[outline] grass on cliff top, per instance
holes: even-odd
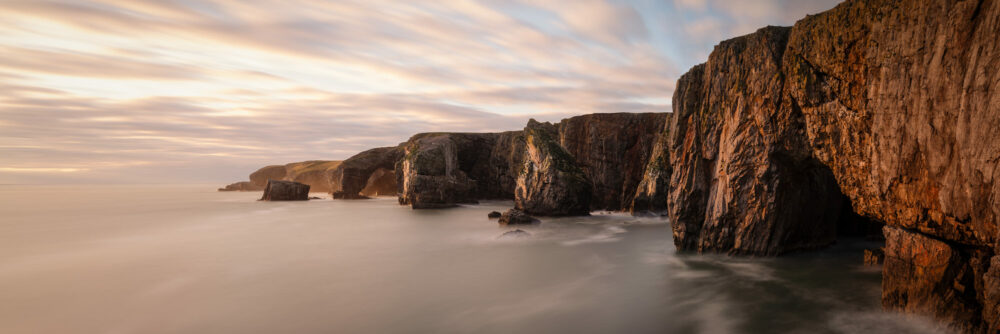
[[[288,175],[297,175],[305,173],[320,171],[319,172],[335,169],[343,162],[341,161],[327,161],[315,160],[313,161],[306,161],[287,164],[286,169]]]

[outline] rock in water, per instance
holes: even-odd
[[[251,183],[253,182],[243,181],[242,182],[238,182],[230,184],[223,188],[219,188],[218,191],[259,191],[264,189],[264,187],[255,185],[257,184]]]
[[[497,239],[513,240],[520,239],[528,238],[532,235],[527,232],[520,229],[516,229],[512,231],[508,231],[497,237]]]
[[[519,175],[515,192],[515,208],[529,214],[556,216],[579,215],[589,215],[593,188],[592,183],[571,155],[559,145],[557,128],[549,123],[541,123],[531,119],[524,131],[526,146],[525,155]]]
[[[414,135],[405,145],[405,153],[403,159],[397,165],[396,173],[400,187],[399,203],[405,205],[410,205],[415,209],[449,207],[461,203],[474,203],[481,199],[512,199],[516,182],[515,170],[519,167],[524,154],[524,139],[521,131],[498,133],[425,133]]]
[[[343,161],[339,166],[328,173],[331,186],[331,193],[335,199],[354,199],[369,198],[360,193],[368,186],[371,176],[379,170],[394,170],[396,163],[402,158],[403,150],[399,145],[395,147],[384,147],[372,149],[359,153]],[[392,187],[389,185],[380,185],[380,187]]]
[[[501,217],[502,215],[501,213],[496,211],[491,211],[493,212],[488,213],[488,218],[492,219],[496,219]]]
[[[269,180],[266,185],[263,196],[260,200],[271,201],[301,201],[308,200],[308,195],[310,186],[305,184],[291,181],[285,181]]]
[[[498,222],[502,225],[530,224],[538,222],[538,220],[528,215],[524,212],[517,209],[510,209],[502,214]]]
[[[370,197],[385,196],[390,196],[397,195],[398,189],[395,172],[394,170],[380,168],[373,172],[369,178],[364,189],[361,190],[361,195]]]

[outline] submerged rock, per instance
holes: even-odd
[[[508,231],[497,237],[497,239],[520,239],[527,238],[531,237],[531,234],[527,232],[520,229],[516,229],[511,231]]]
[[[264,189],[264,187],[260,186],[248,181],[241,181],[228,185],[223,188],[219,188],[218,191],[260,191]]]
[[[502,215],[503,214],[497,211],[493,211],[489,213],[488,214],[488,218],[492,219],[496,219],[501,217]]]
[[[502,225],[530,224],[539,222],[538,220],[522,211],[517,209],[510,209],[502,214],[499,219],[499,223]]]
[[[310,186],[305,184],[291,181],[285,181],[269,180],[266,185],[263,196],[260,200],[271,201],[301,201],[308,200],[308,195]]]

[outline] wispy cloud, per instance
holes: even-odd
[[[515,0],[466,1],[462,0],[410,1],[364,0],[313,1],[241,0],[186,1],[178,0],[7,0],[0,9],[0,91],[0,183],[120,180],[126,182],[222,181],[241,178],[260,165],[308,159],[342,159],[369,147],[397,144],[413,133],[427,131],[490,131],[519,129],[529,117],[551,120],[584,113],[666,111],[676,77],[703,57],[718,40],[767,24],[789,24],[806,13],[832,7],[836,0],[799,1],[777,0],[730,2],[707,0],[648,1],[584,0],[527,1]]]

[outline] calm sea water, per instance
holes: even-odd
[[[0,333],[883,333],[937,333],[942,331],[924,319],[883,312],[879,307],[880,272],[861,265],[861,242],[844,242],[829,250],[774,259],[733,258],[724,256],[676,254],[666,219],[603,214],[582,218],[547,219],[537,226],[521,227],[531,238],[497,238],[507,230],[485,217],[488,212],[508,208],[511,202],[494,202],[443,210],[414,211],[397,205],[394,198],[361,201],[257,202],[260,193],[219,193],[211,186],[0,186]]]

